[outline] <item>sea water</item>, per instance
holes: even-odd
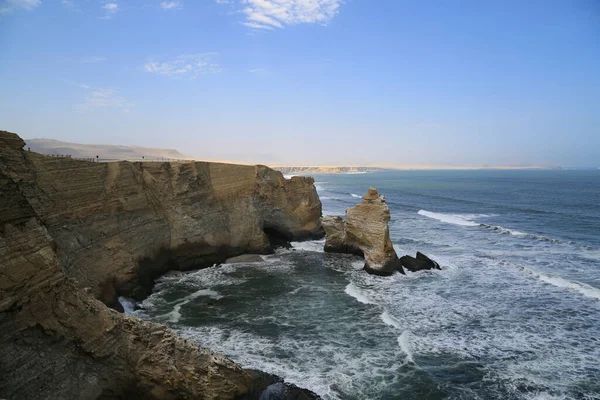
[[[327,399],[600,399],[600,171],[385,171],[366,174],[315,176],[325,215],[342,215],[373,186],[385,195],[392,214],[390,233],[399,256],[422,251],[440,263],[442,270],[381,277],[366,274],[359,257],[323,253],[324,241],[294,243],[294,247],[266,257],[264,263],[227,265],[159,279],[153,294],[133,313],[143,318],[167,324],[185,336],[246,366],[277,374],[291,382],[310,389]]]

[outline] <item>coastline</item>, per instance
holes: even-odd
[[[45,398],[75,398],[75,392],[90,392],[91,396],[170,399],[196,397],[219,399],[257,398],[268,385],[281,385],[281,379],[267,374],[250,373],[228,359],[201,348],[162,325],[143,321],[112,310],[106,306],[118,307],[117,295],[128,295],[142,299],[150,293],[154,278],[170,270],[185,270],[219,263],[230,257],[246,253],[269,254],[281,242],[319,238],[324,234],[320,224],[321,204],[311,178],[296,177],[286,181],[280,173],[267,167],[194,162],[184,163],[100,163],[45,156],[23,150],[24,143],[16,134],[0,131],[0,180],[4,183],[0,210],[0,262],[3,281],[0,292],[1,332],[0,395],[10,398],[29,398],[41,395]],[[284,385],[285,396],[315,396],[290,385]],[[24,366],[29,369],[29,374],[19,373]]]

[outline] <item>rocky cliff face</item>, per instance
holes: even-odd
[[[364,255],[365,261],[365,270],[370,273],[378,275],[392,275],[396,270],[403,272],[402,267],[392,244],[389,233],[390,211],[383,196],[379,195],[375,188],[370,188],[360,204],[346,210],[346,221],[339,217],[323,217],[323,224],[326,234],[325,251]]]
[[[287,181],[280,173],[263,166],[248,166],[201,162],[179,163],[95,163],[63,158],[53,158],[21,150],[22,140],[6,132],[0,132],[0,145],[12,153],[13,161],[4,163],[3,167],[15,182],[19,182],[24,197],[55,243],[57,254],[67,276],[75,279],[81,287],[91,287],[93,295],[108,304],[114,305],[117,291],[123,291],[137,298],[146,297],[153,278],[169,269],[185,269],[213,264],[242,253],[266,253],[270,251],[269,237],[291,240],[307,239],[322,236],[320,221],[321,205],[311,178],[295,177]]]
[[[116,398],[181,399],[220,399],[251,398],[257,392],[256,379],[229,360],[184,340],[165,327],[126,316],[104,306],[96,297],[110,303],[118,290],[134,288],[167,268],[187,268],[197,263],[210,262],[243,252],[267,252],[270,247],[268,234],[289,239],[319,237],[321,207],[311,180],[302,178],[285,181],[280,173],[265,168],[203,163],[177,164],[130,163],[100,164],[45,157],[22,150],[23,142],[17,135],[0,130],[0,397],[12,399],[101,399]]]

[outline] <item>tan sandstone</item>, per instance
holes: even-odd
[[[23,142],[16,134],[0,131],[0,397],[12,399],[234,399],[253,398],[257,392],[256,379],[233,362],[179,337],[166,327],[121,314],[106,307],[98,298],[108,303],[114,302],[116,291],[141,287],[143,282],[170,268],[185,269],[201,263],[219,262],[230,256],[251,252],[269,252],[269,235],[291,239],[318,237],[322,229],[319,221],[321,207],[311,178],[285,180],[280,173],[267,168],[205,163],[172,164],[166,163],[121,163],[105,164],[46,157],[22,150]]]
[[[390,211],[383,196],[379,194],[375,188],[370,188],[360,204],[346,210],[346,221],[338,216],[325,216],[322,221],[326,234],[325,252],[332,252],[364,255],[365,263],[364,269],[370,273],[378,275],[390,275],[397,271],[403,272],[402,267],[391,242],[389,231]]]

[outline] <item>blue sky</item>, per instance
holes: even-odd
[[[44,137],[77,142],[175,148],[190,156],[269,163],[468,166],[491,165],[535,165],[600,166],[600,2],[593,0],[468,1],[334,0],[106,0],[0,0],[0,128],[15,132],[26,138]]]

